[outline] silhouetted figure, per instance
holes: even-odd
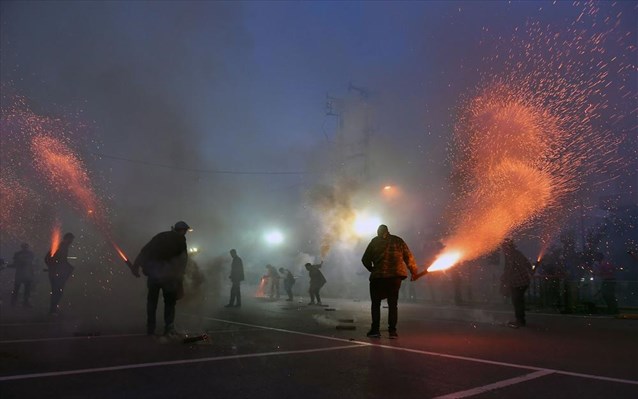
[[[616,268],[610,261],[606,259],[602,253],[598,253],[596,259],[598,266],[597,273],[602,280],[600,292],[607,306],[607,310],[609,314],[618,314],[618,304],[616,296]]]
[[[512,239],[506,238],[501,245],[504,254],[505,262],[504,271],[501,280],[503,290],[505,294],[510,294],[515,312],[516,322],[508,322],[508,326],[514,328],[522,327],[526,325],[525,312],[525,293],[529,286],[532,272],[532,266],[528,259],[517,249]]]
[[[281,277],[275,267],[270,264],[266,265],[267,273],[266,275],[270,284],[270,293],[269,295],[270,299],[280,299],[280,281]]]
[[[560,309],[561,305],[560,290],[561,278],[564,278],[564,273],[560,265],[560,252],[558,248],[552,247],[542,260],[537,261],[537,265],[535,269],[536,274],[544,280],[543,289],[541,293],[542,306],[548,306],[555,309]]]
[[[34,262],[34,255],[27,243],[21,243],[21,250],[15,253],[13,257],[13,263],[9,266],[15,268],[14,288],[12,293],[11,302],[12,306],[15,306],[18,298],[20,287],[24,285],[23,302],[24,307],[31,307],[30,301],[29,301],[31,289],[35,274],[33,260]]]
[[[451,277],[452,283],[454,290],[454,302],[457,307],[463,304],[462,291],[462,281],[463,277],[459,267],[458,267],[451,271]]]
[[[292,301],[293,297],[292,288],[295,283],[295,278],[293,274],[288,270],[282,267],[279,269],[279,273],[284,276],[284,288],[289,298],[285,301]]]
[[[310,300],[309,305],[322,305],[320,294],[321,288],[326,284],[326,280],[320,269],[323,263],[323,260],[320,264],[316,264],[306,263],[305,267],[309,273],[310,282],[309,283],[309,290]]]
[[[138,278],[140,267],[147,278],[148,293],[147,298],[147,335],[154,335],[156,327],[156,313],[160,290],[162,291],[164,303],[164,318],[165,326],[164,335],[177,335],[174,324],[176,302],[183,296],[183,279],[188,258],[185,234],[191,229],[185,222],[179,221],[168,231],[162,232],[154,236],[141,250],[134,263],[132,271]]]
[[[74,268],[68,261],[68,256],[69,250],[74,240],[74,235],[70,232],[65,234],[56,251],[52,256],[49,252],[45,257],[45,263],[48,267],[49,277],[51,288],[50,315],[57,315],[59,310],[59,303],[62,297],[64,288],[68,278],[72,275]]]
[[[229,303],[224,307],[241,307],[241,300],[240,283],[245,279],[244,274],[243,263],[242,259],[238,256],[235,249],[231,249],[230,254],[232,258],[231,268],[231,272],[229,278],[231,280],[232,284],[230,292],[230,298]]]
[[[582,271],[579,267],[579,257],[575,249],[575,240],[572,232],[568,232],[561,237],[562,250],[560,256],[560,266],[564,275],[563,282],[563,294],[564,308],[561,313],[570,314],[574,312],[580,300],[579,295],[581,284],[581,279],[583,275]]]
[[[362,258],[362,263],[370,273],[370,292],[372,325],[367,337],[380,338],[380,307],[382,299],[387,299],[388,307],[388,327],[390,338],[397,338],[398,304],[398,297],[402,281],[408,276],[408,269],[413,279],[418,273],[416,263],[410,250],[402,238],[390,234],[387,225],[380,225],[377,230],[377,236],[372,239],[365,251]]]

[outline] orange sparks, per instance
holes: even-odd
[[[50,256],[53,257],[57,251],[59,247],[61,238],[61,226],[57,223],[56,223],[53,228],[51,239],[51,245]]]
[[[442,254],[429,266],[427,270],[428,272],[437,271],[441,271],[446,270],[458,263],[461,258],[462,254],[460,251],[452,251],[450,252],[446,252]]]
[[[117,244],[116,244],[113,242],[112,244],[119,256],[126,262],[128,261],[128,259],[127,257]]]

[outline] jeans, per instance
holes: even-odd
[[[72,272],[59,273],[55,273],[51,271],[49,276],[51,287],[51,293],[50,312],[54,313],[58,310],[58,305],[62,297],[65,284]]]
[[[174,328],[175,310],[177,299],[177,295],[178,281],[159,282],[154,280],[148,279],[147,284],[148,289],[147,302],[147,333],[154,333],[156,325],[156,311],[158,304],[160,288],[162,290],[164,305],[164,313],[165,333]]]
[[[22,279],[16,278],[14,282],[14,289],[12,293],[11,300],[11,305],[15,305],[17,301],[20,287],[22,285],[24,285],[24,289],[23,302],[26,306],[29,302],[32,280]]]
[[[511,297],[515,312],[515,315],[517,323],[523,326],[526,325],[525,314],[525,293],[529,286],[527,285],[519,287],[511,287]]]
[[[372,319],[371,330],[378,331],[380,326],[380,309],[382,300],[387,298],[388,308],[388,330],[391,332],[396,332],[396,327],[398,319],[398,301],[399,291],[401,286],[402,278],[398,277],[394,277],[390,278],[380,278],[370,280],[371,315]]]
[[[240,282],[238,281],[236,282],[232,282],[232,284],[230,292],[230,296],[229,305],[233,306],[234,305],[236,304],[236,306],[241,306],[241,301]]]

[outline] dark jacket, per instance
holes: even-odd
[[[141,250],[134,262],[134,269],[138,270],[142,268],[143,273],[151,279],[160,281],[181,280],[183,277],[188,259],[186,241],[185,235],[179,233],[174,231],[167,231],[155,235]]]
[[[371,272],[370,279],[383,278],[399,277],[403,279],[408,276],[408,269],[413,276],[418,272],[414,258],[406,243],[400,237],[393,235],[389,235],[385,238],[377,236],[373,238],[366,249],[362,258],[363,265]]]
[[[312,265],[308,267],[309,274],[310,280],[310,287],[315,288],[321,288],[324,284],[325,286],[326,281],[325,277],[319,269],[321,266],[320,264],[318,265]]]
[[[67,240],[62,240],[59,245],[58,249],[51,257],[49,252],[45,257],[45,262],[49,268],[49,278],[58,277],[65,277],[71,275],[74,269],[74,267],[68,262],[68,258],[69,248],[71,244]]]
[[[501,278],[502,285],[509,287],[521,287],[529,285],[532,271],[532,266],[528,259],[517,249],[514,247],[507,247],[503,249],[505,260],[504,272]]]
[[[237,283],[243,281],[245,277],[244,275],[243,262],[239,256],[235,256],[232,261],[231,268],[231,272],[229,278],[233,283]]]
[[[31,281],[34,277],[34,266],[33,264],[34,256],[33,252],[27,249],[22,249],[14,254],[12,267],[16,268],[16,272],[15,276],[16,280],[27,281]]]

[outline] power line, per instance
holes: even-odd
[[[229,170],[207,169],[188,168],[139,160],[93,152],[92,154],[102,158],[106,158],[111,159],[150,166],[159,167],[176,170],[180,170],[190,172],[202,173],[219,174],[246,175],[302,175],[316,173],[318,172],[281,171],[235,171]]]

